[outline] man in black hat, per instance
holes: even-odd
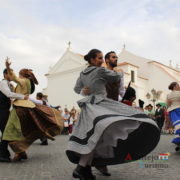
[[[0,80],[0,130],[3,137],[3,133],[8,120],[9,115],[9,111],[11,104],[11,99],[9,98],[20,99],[28,99],[28,95],[25,95],[14,93],[11,91],[10,80],[10,78],[6,69],[3,72],[4,78],[1,82]],[[2,138],[1,137],[0,150],[0,162],[10,162],[10,154],[8,150],[8,141],[2,140]]]
[[[157,124],[160,129],[161,131],[164,123],[165,116],[164,115],[164,111],[161,107],[161,104],[157,103],[159,104],[156,104],[155,119],[155,120]]]

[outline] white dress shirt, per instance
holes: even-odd
[[[9,98],[20,99],[24,99],[24,95],[12,92],[10,88],[10,85],[8,80],[2,79],[4,80],[0,81],[0,90],[5,96]]]
[[[38,104],[43,105],[43,101],[42,100],[38,100],[31,97],[29,97],[29,100],[36,104]]]
[[[180,108],[180,91],[174,90],[169,94],[167,96],[167,100],[170,100],[172,103],[169,105],[168,103],[168,110],[169,112],[178,108]]]

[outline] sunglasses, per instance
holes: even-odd
[[[116,56],[112,56],[112,58],[119,58]]]

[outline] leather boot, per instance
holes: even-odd
[[[87,171],[88,175],[88,180],[96,180],[96,176],[94,175],[93,174],[91,168],[91,166],[86,166]]]
[[[79,180],[89,180],[87,179],[88,177],[87,173],[88,175],[86,167],[83,167],[78,164],[74,171],[73,172],[73,177],[75,178],[79,178]]]
[[[102,175],[107,176],[111,176],[111,175],[108,171],[107,166],[95,166],[96,169],[100,172],[101,172]]]

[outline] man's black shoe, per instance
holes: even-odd
[[[8,157],[0,157],[0,162],[11,162],[11,159]]]
[[[48,140],[45,140],[43,141],[42,142],[40,145],[48,145]]]
[[[87,180],[88,179],[87,176],[87,169],[86,168],[79,165],[77,165],[78,166],[74,169],[73,173],[73,177],[75,178],[78,178],[80,180]]]
[[[96,180],[96,176],[94,175],[93,174],[91,168],[91,166],[87,166],[85,167],[87,170],[88,180]]]

